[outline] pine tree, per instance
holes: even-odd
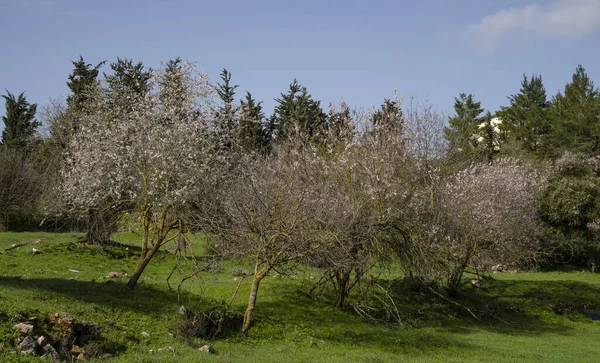
[[[319,101],[314,100],[305,87],[299,85],[296,79],[290,84],[290,88],[287,94],[281,94],[281,97],[276,99],[277,104],[273,114],[269,121],[269,125],[268,129],[272,137],[280,141],[286,140],[293,135],[299,135],[306,140],[316,139],[327,122],[327,116],[323,111]]]
[[[135,102],[139,97],[143,97],[149,93],[151,88],[152,69],[143,69],[145,68],[142,62],[134,64],[132,59],[126,59],[117,58],[117,61],[110,64],[113,73],[109,75],[104,74],[108,87],[106,91],[109,102],[113,103],[117,100],[124,100],[127,102]]]
[[[390,129],[402,128],[403,119],[403,115],[401,107],[401,102],[397,99],[392,100],[390,99],[384,99],[384,102],[379,110],[375,111],[371,117],[371,121],[372,125],[376,130],[378,128],[383,129]]]
[[[521,144],[524,149],[530,152],[540,154],[544,154],[542,142],[545,136],[549,131],[549,122],[547,114],[547,109],[549,105],[546,95],[546,91],[543,85],[542,77],[534,74],[529,80],[524,74],[519,94],[509,96],[510,106],[505,106],[496,114],[502,121],[502,127],[509,137]]]
[[[183,71],[184,67],[183,61],[179,56],[175,59],[169,60],[166,64],[164,72],[162,72],[162,76],[159,80],[159,88],[161,91],[159,97],[162,104],[168,104],[172,105],[173,114],[165,115],[163,122],[166,124],[172,123],[176,120],[185,118],[186,107],[185,100],[179,96],[183,94],[186,88],[184,83],[185,75]]]
[[[249,91],[248,93],[247,91],[245,99],[240,101],[239,132],[239,141],[242,148],[246,151],[265,151],[268,147],[268,139],[266,136],[264,128],[264,114],[262,110],[262,102],[256,102]]]
[[[457,99],[456,97],[454,107],[456,115],[449,119],[449,127],[444,128],[444,135],[448,143],[448,149],[451,153],[464,154],[471,152],[477,145],[477,140],[474,139],[474,135],[478,132],[478,128],[481,123],[481,119],[480,115],[484,112],[480,101],[475,101],[472,94],[467,95],[462,92]]]
[[[479,149],[482,151],[488,162],[492,161],[494,156],[498,153],[499,149],[499,142],[498,138],[499,136],[498,129],[497,125],[493,124],[493,118],[489,110],[483,118],[483,122],[478,126],[479,130],[479,134],[482,140],[479,145]]]
[[[582,66],[579,65],[572,77],[572,81],[564,87],[564,95],[559,92],[553,99],[552,106],[550,110],[551,126],[551,140],[557,154],[562,150],[566,150],[591,154],[597,154],[600,150],[600,91],[594,85]]]
[[[330,102],[329,109],[328,122],[329,136],[334,139],[329,142],[337,143],[346,141],[352,138],[356,130],[352,122],[352,118],[350,110],[346,102],[343,99],[340,103],[340,110],[337,110]]]
[[[226,129],[231,132],[234,128],[234,119],[236,111],[234,105],[235,90],[238,88],[238,85],[231,85],[231,73],[227,69],[223,69],[220,75],[222,82],[217,84],[217,93],[223,104],[217,109],[217,118],[222,129]]]
[[[67,85],[73,94],[67,97],[67,102],[68,106],[77,108],[88,99],[88,94],[90,87],[92,87],[96,81],[99,74],[99,70],[105,63],[105,61],[100,62],[95,66],[85,62],[81,55],[79,61],[73,61],[74,68],[72,73],[69,75]]]
[[[6,115],[2,117],[5,127],[2,133],[2,137],[1,144],[7,147],[13,147],[18,149],[22,149],[26,147],[34,134],[36,129],[40,124],[35,118],[37,108],[37,104],[32,104],[28,102],[23,92],[17,97],[6,90],[7,94],[2,96],[5,100]]]

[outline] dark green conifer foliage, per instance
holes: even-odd
[[[247,91],[245,99],[240,101],[239,132],[239,141],[242,148],[246,151],[263,151],[267,150],[269,141],[264,129],[264,114],[262,110],[262,102],[256,102],[249,91],[248,93]]]
[[[471,153],[477,146],[477,141],[473,136],[479,132],[478,128],[482,121],[481,115],[484,111],[480,101],[475,101],[474,96],[470,94],[461,93],[457,99],[456,97],[454,107],[456,115],[449,119],[449,127],[444,128],[444,135],[448,143],[449,154],[464,155]]]
[[[518,142],[526,151],[537,154],[545,154],[544,139],[549,132],[550,127],[547,113],[547,109],[550,104],[547,100],[546,91],[543,85],[542,77],[534,74],[530,79],[524,74],[519,94],[509,96],[510,106],[505,106],[496,114],[502,121],[502,129],[507,133],[508,137]]]
[[[5,106],[6,112],[2,119],[5,127],[2,133],[2,138],[1,142],[3,146],[19,149],[23,149],[27,146],[35,132],[36,128],[41,124],[35,119],[37,107],[37,104],[32,104],[28,102],[23,92],[18,97],[6,90],[7,94],[2,96],[5,101]]]
[[[550,110],[551,126],[551,139],[556,155],[565,150],[593,154],[600,152],[600,92],[580,64],[572,77],[572,81],[565,86],[564,94],[559,93],[555,96]]]
[[[371,122],[374,128],[381,128],[385,129],[394,128],[402,128],[403,116],[400,101],[388,99],[384,99],[384,103],[382,104],[380,109],[373,113],[371,118]]]
[[[352,116],[349,108],[346,103],[342,101],[340,110],[336,110],[334,106],[330,103],[330,111],[328,117],[328,122],[329,136],[334,139],[329,142],[339,143],[343,143],[351,138],[355,132],[355,128],[352,122]]]
[[[149,93],[151,88],[152,68],[146,69],[141,61],[135,64],[132,59],[126,59],[117,58],[117,61],[110,64],[113,73],[109,75],[104,74],[108,86],[107,95],[110,102],[114,102],[127,100],[134,102],[138,97],[143,97]]]
[[[230,132],[234,129],[235,123],[234,119],[236,110],[234,105],[235,91],[238,87],[238,85],[231,85],[231,73],[227,69],[223,69],[220,75],[222,82],[217,84],[217,93],[222,102],[217,111],[217,118],[220,123],[220,128],[229,130]]]
[[[312,96],[308,93],[306,87],[300,86],[296,79],[290,85],[288,93],[284,94],[282,93],[280,98],[275,99],[277,103],[273,114],[269,121],[269,125],[268,130],[273,138],[278,141],[283,141],[295,134],[299,135],[307,141],[318,138],[321,132],[326,125],[327,121],[327,116],[323,111],[319,101],[313,100]]]
[[[480,145],[484,155],[490,163],[498,152],[498,144],[499,142],[498,137],[499,137],[492,122],[493,118],[489,110],[482,119],[482,127],[479,127],[479,134],[483,139]]]
[[[83,57],[80,56],[79,61],[73,61],[74,68],[72,73],[69,75],[67,84],[72,93],[72,94],[67,97],[67,103],[69,107],[78,107],[88,99],[88,90],[93,86],[97,79],[99,73],[99,69],[104,65],[105,61],[100,62],[95,66],[84,61]]]

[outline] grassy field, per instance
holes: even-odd
[[[476,321],[465,310],[435,297],[398,293],[399,310],[407,324],[388,326],[365,322],[352,311],[339,311],[332,308],[326,298],[312,300],[301,292],[310,289],[311,270],[294,277],[270,276],[261,284],[257,305],[256,322],[246,340],[234,334],[213,342],[198,340],[186,343],[175,329],[181,319],[176,291],[170,291],[166,280],[176,262],[173,254],[163,253],[152,261],[135,290],[130,291],[125,287],[126,280],[105,279],[109,271],[131,272],[136,264],[136,236],[125,233],[116,235],[115,240],[124,245],[105,249],[75,243],[78,235],[35,233],[0,233],[0,309],[10,318],[0,321],[0,362],[37,362],[40,358],[18,356],[10,353],[14,334],[10,317],[19,314],[45,316],[55,313],[66,313],[81,321],[95,321],[103,327],[102,339],[115,355],[111,362],[381,362],[403,361],[426,362],[532,362],[597,362],[600,358],[600,321],[590,321],[583,312],[600,310],[600,275],[583,272],[564,272],[497,274],[480,289],[465,286],[465,294],[459,300],[463,305],[494,312],[497,317]],[[221,261],[197,279],[183,283],[183,303],[188,306],[210,306],[229,300],[238,282],[230,271],[236,267],[251,269],[244,261]],[[250,282],[246,279],[230,310],[243,313]],[[5,251],[12,243],[29,242],[40,239],[44,242]],[[194,252],[200,264],[207,260],[199,241]],[[214,346],[216,354],[210,355],[200,352],[197,348],[207,343]],[[182,278],[176,271],[169,282],[175,290]],[[173,346],[175,353],[152,353],[148,351]],[[381,277],[392,281],[399,276],[388,275]],[[40,250],[39,254],[31,254],[31,247]]]

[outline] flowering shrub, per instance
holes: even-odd
[[[476,164],[443,179],[435,193],[433,204],[429,192],[418,191],[411,205],[416,217],[411,226],[414,242],[412,250],[414,262],[408,265],[410,272],[427,279],[440,283],[444,280],[451,291],[455,291],[458,287],[465,269],[478,257],[487,257],[505,262],[520,263],[533,259],[542,251],[539,236],[540,224],[537,195],[544,189],[544,175],[512,159],[502,159],[490,164]]]
[[[80,118],[81,125],[71,141],[61,173],[62,181],[60,189],[71,210],[84,213],[91,208],[102,210],[124,210],[137,216],[140,222],[142,251],[140,262],[129,282],[129,287],[134,287],[141,273],[156,251],[172,238],[169,232],[182,226],[184,213],[189,210],[189,201],[196,195],[203,179],[210,176],[208,148],[203,137],[207,122],[204,104],[212,97],[212,90],[205,75],[198,73],[191,63],[183,63],[177,67],[157,72],[153,77],[152,91],[143,97],[136,97],[135,102],[111,102],[110,108],[101,90],[96,88],[93,93],[94,101],[92,110],[82,114]]]

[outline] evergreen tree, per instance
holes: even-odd
[[[159,97],[162,104],[168,104],[173,105],[172,110],[172,114],[166,115],[163,122],[167,124],[172,123],[177,119],[181,119],[185,117],[186,109],[185,100],[179,95],[184,94],[186,88],[184,83],[185,79],[185,75],[183,71],[184,67],[183,61],[179,56],[175,59],[169,60],[166,65],[162,76],[159,80],[159,85],[160,93]]]
[[[579,65],[572,77],[572,81],[565,86],[564,94],[559,93],[555,96],[550,110],[551,126],[551,142],[555,149],[556,154],[564,150],[594,154],[600,152],[600,91],[594,85],[582,66]]]
[[[23,92],[17,97],[6,90],[7,94],[2,96],[5,100],[6,115],[2,117],[5,127],[2,133],[2,137],[1,144],[7,147],[13,147],[18,149],[22,149],[26,147],[34,134],[36,129],[41,124],[35,119],[37,107],[37,104],[32,104],[28,102]]]
[[[498,125],[494,123],[495,118],[493,118],[489,110],[482,119],[483,122],[478,126],[479,130],[479,149],[483,154],[490,163],[499,150],[499,129]]]
[[[223,104],[217,109],[217,118],[219,121],[222,132],[225,129],[232,131],[234,127],[234,117],[236,111],[234,105],[235,90],[238,88],[238,85],[231,85],[231,73],[226,70],[228,69],[223,69],[220,75],[222,82],[217,84],[217,93]]]
[[[338,110],[330,103],[329,109],[328,122],[329,136],[334,139],[330,141],[334,143],[347,141],[355,134],[355,128],[352,122],[352,118],[350,110],[348,106],[343,99],[340,104],[340,110]]]
[[[135,102],[139,97],[143,97],[149,93],[151,88],[152,69],[143,69],[145,68],[142,62],[134,64],[132,59],[123,59],[117,58],[117,61],[110,64],[113,73],[109,75],[104,74],[108,86],[107,90],[107,96],[110,102],[116,102],[116,100],[124,100],[127,102]]]
[[[281,97],[276,99],[277,104],[273,114],[269,121],[268,131],[270,132],[272,137],[278,140],[285,140],[296,133],[307,140],[310,140],[317,137],[327,122],[327,116],[323,111],[319,101],[313,100],[311,95],[307,91],[306,87],[300,86],[296,79],[290,84],[290,88],[287,94],[281,94]]]
[[[242,148],[247,151],[257,151],[266,150],[268,147],[268,139],[266,136],[264,129],[264,114],[262,110],[262,102],[256,102],[253,98],[250,92],[247,92],[245,99],[240,101],[239,132],[239,141]]]
[[[106,62],[104,60],[95,66],[84,61],[83,57],[80,56],[79,61],[73,61],[74,68],[72,73],[69,75],[67,84],[72,93],[67,99],[67,103],[69,107],[78,107],[88,99],[88,94],[89,90],[96,82],[99,72],[100,67]]]
[[[543,85],[542,77],[534,75],[529,79],[524,74],[519,94],[509,96],[510,106],[505,106],[496,114],[502,121],[502,127],[509,137],[520,143],[524,149],[530,152],[541,154],[545,153],[542,146],[543,137],[549,133],[549,123],[547,113],[547,109],[549,105],[546,95],[546,91]]]
[[[393,100],[389,99],[384,99],[384,103],[382,104],[380,109],[373,113],[371,118],[371,122],[374,128],[381,128],[385,129],[392,128],[401,128],[403,120],[403,114],[401,108],[401,102],[397,99]]]
[[[478,132],[478,128],[481,123],[481,114],[484,110],[481,106],[481,101],[474,101],[474,96],[470,94],[461,93],[457,99],[456,97],[454,107],[456,115],[449,119],[449,127],[444,128],[444,135],[448,143],[448,149],[453,153],[459,153],[464,154],[473,150],[477,145],[477,141],[473,136]]]

